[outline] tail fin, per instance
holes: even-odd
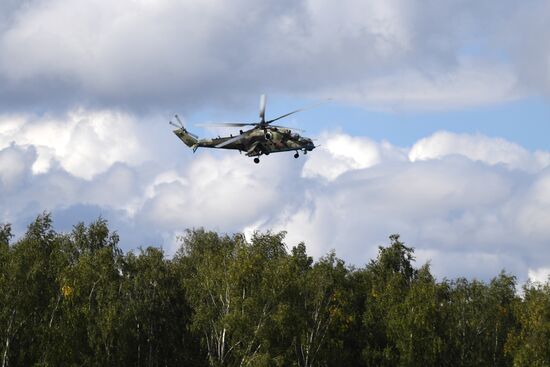
[[[198,139],[196,138],[183,128],[179,128],[181,129],[177,129],[173,130],[174,134],[181,140],[189,147],[193,147],[198,143]]]
[[[183,124],[177,115],[175,115],[175,117],[179,124],[176,124],[171,121],[169,122],[171,125],[176,127],[177,129],[173,130],[173,133],[182,141],[189,147],[194,148],[194,152],[198,146],[197,143],[198,145],[199,140],[197,136],[191,133],[186,130]]]

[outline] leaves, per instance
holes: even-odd
[[[107,221],[101,218],[89,224],[77,223],[70,234],[56,233],[50,213],[42,213],[28,226],[27,233],[13,243],[10,225],[0,225],[0,365],[165,366],[341,366],[548,366],[550,359],[550,283],[524,285],[521,297],[517,292],[515,277],[503,272],[489,282],[463,279],[437,281],[431,273],[429,263],[416,267],[413,248],[406,246],[397,235],[390,236],[388,247],[380,247],[378,257],[362,268],[350,268],[332,252],[314,262],[302,242],[288,251],[284,241],[285,233],[257,233],[248,241],[241,234],[225,235],[199,229],[187,231],[175,256],[168,259],[161,249],[150,247],[126,254],[120,249],[118,235],[109,229]]]

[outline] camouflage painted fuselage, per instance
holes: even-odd
[[[311,139],[303,137],[293,132],[289,129],[271,127],[255,128],[240,133],[241,138],[236,141],[228,142],[234,140],[237,136],[222,137],[207,139],[197,139],[190,135],[184,128],[173,131],[185,144],[195,150],[200,147],[208,148],[229,149],[238,150],[246,153],[248,157],[259,156],[263,154],[267,155],[271,153],[290,151],[301,151],[305,152],[313,150],[315,147]]]

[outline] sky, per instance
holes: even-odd
[[[160,245],[169,256],[178,249],[178,237],[188,228],[202,227],[221,232],[286,231],[288,247],[303,241],[316,258],[333,250],[350,265],[364,266],[393,233],[399,233],[404,242],[414,248],[419,265],[428,261],[437,277],[490,279],[504,269],[523,280],[545,280],[550,270],[550,46],[544,35],[550,34],[550,3],[545,0],[440,1],[436,0],[291,0],[268,1],[126,0],[114,1],[70,0],[3,0],[0,4],[0,223],[11,223],[17,235],[21,235],[30,221],[45,210],[52,213],[57,230],[69,232],[75,223],[103,217],[119,232],[124,250]],[[199,150],[194,154],[174,136],[167,122],[177,112],[188,129],[204,137],[234,133],[230,130],[198,128],[194,125],[209,122],[256,122],[260,94],[267,93],[267,116],[272,117],[330,98],[331,102],[286,118],[283,124],[302,129],[321,146],[296,160],[289,154],[273,154],[254,165],[252,159],[231,151]]]

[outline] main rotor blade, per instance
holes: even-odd
[[[265,124],[269,124],[273,122],[291,115],[299,112],[317,107],[321,105],[329,102],[331,100],[327,100],[322,102],[307,106],[300,109],[298,109],[283,115],[271,120],[265,122]]]
[[[242,134],[227,140],[215,146],[215,148],[221,148],[225,146],[238,141],[242,139],[247,135],[244,134]]]
[[[195,124],[195,126],[202,127],[241,127],[254,125],[256,124],[246,123],[203,123],[199,124]]]
[[[266,95],[264,94],[263,93],[260,97],[260,102],[259,115],[261,123],[263,123],[265,122],[265,118],[266,100]]]
[[[304,132],[305,130],[297,128],[284,126],[276,125],[269,125],[269,127],[277,128],[281,128],[286,129],[297,131]]]

